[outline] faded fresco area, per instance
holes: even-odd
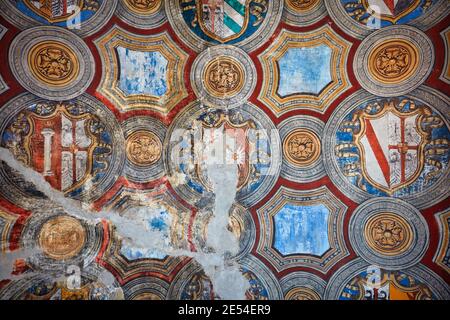
[[[450,299],[450,97],[450,2],[446,0],[389,1],[367,0],[3,0],[0,9],[0,300],[200,300],[223,299],[273,300],[395,300]]]

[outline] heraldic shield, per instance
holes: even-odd
[[[93,154],[94,150],[98,144],[97,138],[88,130],[91,119],[89,114],[77,116],[68,113],[66,109],[58,106],[52,114],[44,116],[40,116],[33,113],[28,114],[27,119],[30,125],[30,130],[24,141],[24,146],[27,152],[29,164],[37,171],[43,174],[45,178],[54,188],[65,192],[69,192],[80,186],[89,176],[91,172],[93,159]]]
[[[428,135],[420,126],[424,116],[424,110],[420,108],[410,112],[403,113],[399,111],[391,104],[387,106],[380,112],[376,114],[368,114],[364,112],[359,113],[360,133],[355,136],[355,143],[360,152],[361,158],[361,167],[364,178],[371,184],[389,194],[393,194],[394,192],[411,184],[418,178],[424,167],[424,148],[428,140]]]
[[[80,11],[83,6],[83,0],[40,0],[36,1],[30,0],[24,0],[24,4],[34,12],[51,23],[65,21],[77,15]]]
[[[226,42],[238,38],[246,29],[249,22],[249,4],[250,0],[197,0],[197,11],[199,19],[199,24],[204,33],[217,41]]]
[[[254,145],[250,141],[249,136],[250,130],[255,129],[253,121],[248,121],[238,124],[234,124],[230,121],[229,117],[225,115],[221,115],[218,121],[213,126],[202,121],[202,134],[203,148],[201,151],[203,155],[202,159],[209,163],[220,163],[237,165],[239,177],[238,178],[237,189],[239,190],[246,185],[252,172],[250,157],[254,149]],[[202,163],[197,165],[197,175],[202,184],[209,189],[211,189],[207,176],[205,174],[205,169]]]
[[[362,2],[368,13],[369,12],[375,12],[375,14],[378,18],[389,21],[395,23],[416,9],[420,4],[422,0],[363,0]]]

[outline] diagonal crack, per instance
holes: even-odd
[[[123,216],[112,210],[93,211],[85,203],[65,197],[64,193],[53,188],[41,174],[17,160],[7,148],[0,148],[0,160],[16,171],[27,181],[33,184],[37,190],[43,193],[50,201],[49,205],[57,205],[64,209],[66,213],[77,218],[96,224],[103,219],[108,220],[115,225],[118,235],[124,238],[126,242],[136,248],[156,250],[170,256],[184,256],[194,258],[203,268],[206,274],[211,280],[215,290],[221,298],[230,299],[244,299],[246,290],[249,285],[240,271],[238,265],[227,258],[230,254],[236,254],[239,249],[238,242],[227,229],[230,209],[234,201],[236,189],[229,186],[237,183],[237,166],[209,166],[208,175],[214,186],[214,192],[216,193],[215,212],[214,216],[208,227],[207,243],[213,249],[213,253],[201,252],[193,252],[182,249],[176,249],[167,244],[160,231],[149,228],[143,217],[147,215],[143,212],[137,217]],[[2,268],[6,272],[0,274],[0,278],[11,277],[10,267],[4,267],[2,262]],[[11,264],[14,255],[7,259],[6,264]]]

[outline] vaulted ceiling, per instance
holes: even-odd
[[[0,2],[0,277],[0,299],[300,299],[450,299],[449,250],[450,203],[449,198],[450,90],[450,3],[446,0],[283,0],[6,0]]]

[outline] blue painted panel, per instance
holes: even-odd
[[[275,230],[273,246],[283,255],[300,254],[310,254],[319,256],[323,255],[330,247],[328,237],[328,227],[329,211],[327,207],[323,205],[305,206],[298,206],[290,204],[286,204],[274,217],[274,226]]]
[[[282,56],[278,62],[280,77],[278,90],[277,94],[283,97],[295,94],[308,94],[317,95],[332,81],[331,74],[331,63],[332,49],[325,45],[309,48],[294,48],[288,49],[286,53]]]
[[[168,62],[166,58],[158,52],[148,52],[134,51],[127,48],[119,47],[117,48],[120,64],[120,73],[119,88],[123,91],[125,95],[142,94],[162,97],[167,91],[167,70]]]

